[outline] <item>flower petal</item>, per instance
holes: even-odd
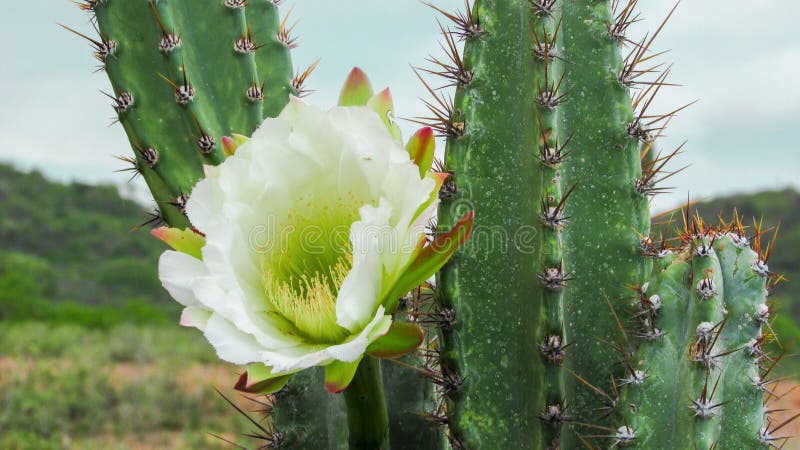
[[[330,346],[310,345],[306,344],[290,348],[286,348],[279,351],[262,351],[261,356],[263,364],[273,367],[273,373],[280,373],[296,371],[319,365],[326,365],[336,360],[344,362],[353,362],[362,357],[370,343],[389,332],[392,322],[391,316],[385,315],[384,307],[379,307],[374,319],[364,328],[359,335],[352,337],[344,343]]]
[[[350,73],[341,91],[338,104],[341,106],[365,106],[373,94],[373,90],[370,81],[365,73],[359,68],[355,66]]]
[[[402,276],[388,292],[382,301],[389,311],[393,311],[396,306],[398,299],[436,273],[452,256],[458,247],[468,239],[472,231],[474,220],[474,212],[467,212],[455,225],[449,232],[440,235],[420,252],[404,271]]]
[[[180,320],[180,325],[186,327],[192,327],[204,331],[212,314],[209,310],[199,307],[190,306],[185,308],[182,312]]]
[[[175,250],[192,256],[198,259],[202,259],[201,250],[205,243],[205,238],[198,231],[191,229],[183,229],[163,227],[159,227],[151,230],[152,235],[168,245]]]
[[[428,126],[417,131],[408,141],[406,148],[412,160],[419,168],[420,172],[420,176],[424,178],[431,169],[434,157],[435,146],[435,142],[433,130]]]
[[[185,306],[193,306],[199,303],[192,288],[193,281],[208,274],[207,270],[200,260],[187,254],[176,251],[165,251],[161,256],[159,260],[159,277],[163,286],[175,300]]]
[[[256,394],[270,394],[278,391],[286,385],[292,374],[283,374],[275,375],[270,368],[261,364],[253,364],[248,366],[247,370],[240,376],[233,388],[237,391]]]
[[[395,358],[409,353],[417,349],[424,339],[424,334],[419,324],[404,322],[393,322],[391,327],[387,333],[370,344],[366,352],[372,356],[383,358]]]
[[[347,362],[335,361],[325,366],[325,389],[332,394],[337,394],[343,392],[349,385],[353,379],[360,363],[362,358],[360,358],[353,362]]]
[[[208,321],[204,334],[207,339],[215,349],[219,358],[234,364],[247,364],[259,361],[260,344],[250,335],[244,333],[238,329],[230,322],[218,314],[212,314]]]
[[[337,324],[351,331],[361,330],[373,316],[373,312],[379,301],[380,285],[382,277],[381,252],[382,234],[387,232],[388,222],[391,215],[391,206],[386,202],[381,202],[378,207],[368,206],[362,207],[360,211],[362,220],[354,223],[351,227],[350,238],[353,249],[353,266],[340,287],[336,302]]]
[[[367,106],[377,113],[389,131],[393,139],[398,143],[402,143],[402,133],[400,128],[396,123],[394,115],[394,108],[393,101],[390,89],[387,88],[375,95],[368,101]]]

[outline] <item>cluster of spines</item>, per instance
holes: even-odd
[[[114,93],[110,95],[116,121],[122,124],[135,151],[134,157],[120,158],[132,165],[129,170],[144,177],[157,202],[160,220],[174,226],[183,227],[189,225],[182,210],[187,194],[202,176],[204,164],[217,164],[224,159],[220,137],[233,133],[250,134],[264,118],[278,115],[290,96],[302,91],[302,83],[309,74],[304,72],[293,79],[289,49],[295,44],[288,26],[277,18],[277,2],[270,0],[237,1],[231,0],[215,2],[199,10],[193,2],[181,1],[159,2],[152,0],[138,2],[90,1],[77,2],[80,8],[92,14],[98,37],[94,38],[75,32],[89,41],[97,58],[110,78]]]

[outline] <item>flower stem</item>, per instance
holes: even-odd
[[[344,393],[347,410],[349,433],[349,449],[354,450],[389,450],[389,435],[388,416],[381,377],[380,363],[377,359],[367,356],[361,362],[351,383]]]

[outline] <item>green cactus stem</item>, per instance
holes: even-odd
[[[741,226],[709,228],[699,218],[691,220],[692,226],[683,237],[687,244],[679,249],[660,251],[650,281],[640,287],[633,320],[641,325],[636,334],[640,346],[620,383],[627,407],[622,414],[632,437],[623,444],[635,448],[767,448],[764,395],[767,380],[759,370],[759,363],[766,358],[760,347],[763,325],[769,320],[769,309],[765,304],[768,269],[758,253],[752,250]]]
[[[362,360],[350,385],[344,392],[344,398],[347,408],[347,414],[349,434],[348,439],[350,450],[364,450],[389,449],[389,421],[382,381],[380,363],[376,358],[367,357]]]
[[[569,368],[592,385],[611,393],[612,372],[618,378],[620,368],[609,363],[619,358],[612,344],[617,327],[607,305],[607,300],[616,305],[630,294],[625,286],[633,281],[641,284],[649,272],[649,261],[641,255],[639,233],[649,235],[650,216],[647,192],[636,188],[643,178],[640,157],[642,142],[652,140],[652,130],[644,130],[634,114],[627,79],[623,76],[629,69],[621,55],[622,38],[614,33],[615,18],[610,11],[609,2],[600,0],[559,1],[562,12],[562,58],[569,62],[564,87],[570,98],[560,107],[561,135],[572,136],[569,157],[565,160],[562,175],[566,183],[581,183],[566,203],[565,214],[570,220],[563,233],[564,258],[574,275],[564,297],[567,337],[573,357],[567,357]],[[597,396],[576,377],[568,377],[566,393],[572,413],[589,422],[598,421],[599,414],[593,413]],[[566,432],[562,441],[562,448],[578,448],[583,445],[577,433]]]
[[[553,333],[560,334],[559,294],[547,292],[541,277],[547,268],[560,267],[558,232],[542,233],[541,205],[555,205],[561,197],[558,185],[543,192],[544,178],[558,178],[543,172],[540,160],[543,145],[555,145],[555,138],[542,142],[542,127],[553,128],[553,114],[536,103],[540,90],[554,79],[544,73],[545,61],[536,55],[537,39],[533,29],[553,35],[554,20],[540,16],[527,0],[497,2],[477,0],[472,8],[453,16],[455,29],[445,37],[448,42],[463,37],[465,44],[463,61],[449,44],[452,63],[447,62],[432,70],[443,75],[448,83],[458,86],[453,104],[441,97],[430,105],[434,116],[432,125],[448,138],[444,169],[453,173],[439,210],[439,227],[446,230],[453,225],[464,209],[475,209],[476,229],[470,241],[438,275],[437,297],[443,313],[453,314],[453,319],[441,332],[441,372],[435,378],[446,405],[448,432],[452,448],[540,448],[544,439],[551,441],[557,434],[557,424],[545,432],[546,394],[555,406],[561,404],[558,379],[547,380],[540,347],[550,321]],[[540,240],[548,242],[553,253],[544,258]],[[544,302],[555,308],[549,313]]]

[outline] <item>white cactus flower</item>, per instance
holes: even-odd
[[[280,388],[292,373],[314,366],[326,366],[326,388],[336,393],[347,387],[364,353],[385,356],[409,351],[418,345],[422,335],[417,324],[393,323],[392,316],[399,298],[432,275],[469,235],[473,219],[470,213],[450,231],[426,246],[425,226],[438,203],[438,191],[445,177],[419,168],[409,155],[433,152],[433,136],[429,129],[420,131],[404,150],[375,111],[366,107],[338,107],[324,112],[295,98],[276,119],[269,119],[220,166],[207,168],[207,177],[196,185],[186,206],[186,214],[197,232],[160,229],[153,233],[180,251],[165,251],[159,262],[159,275],[164,286],[175,299],[185,306],[181,324],[201,329],[221,359],[237,364],[252,364],[238,386],[244,390],[271,391]]]

